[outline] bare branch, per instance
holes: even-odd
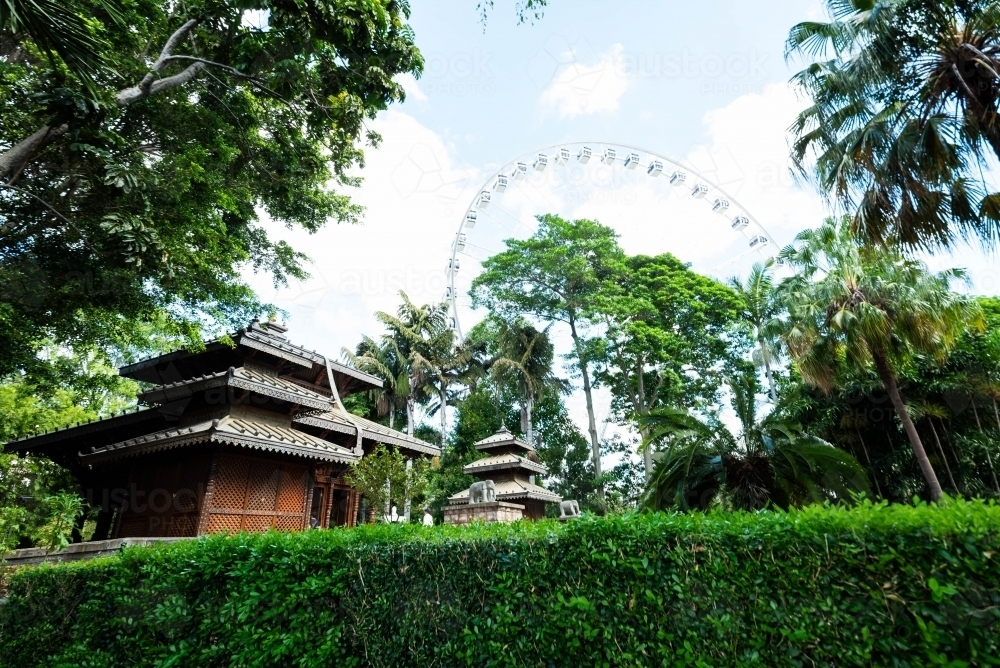
[[[198,23],[198,19],[191,19],[183,24],[178,30],[173,33],[164,46],[159,57],[151,69],[157,73],[162,72],[177,46],[187,35],[194,27]]]
[[[163,79],[157,81],[156,76],[162,72],[172,58],[174,49],[178,46],[197,24],[198,19],[191,19],[186,22],[172,34],[162,49],[160,55],[153,65],[150,72],[146,74],[140,83],[136,86],[121,90],[116,95],[116,101],[119,107],[124,107],[159,91],[187,83],[201,70],[204,65],[197,66],[193,65],[177,75]]]

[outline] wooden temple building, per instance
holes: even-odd
[[[487,521],[508,521],[512,519],[524,519],[537,520],[545,517],[545,504],[560,503],[562,497],[534,483],[536,475],[546,475],[547,469],[538,459],[533,448],[527,443],[513,435],[505,426],[494,434],[476,443],[474,447],[486,455],[463,467],[463,472],[478,478],[481,482],[491,481],[495,498],[491,501],[500,505],[500,515],[496,517],[492,508],[482,508],[486,515],[475,512],[476,499],[470,499],[471,487],[448,498],[451,507],[445,507],[445,519],[447,523],[464,523],[470,519],[483,519]]]
[[[211,341],[199,352],[180,350],[120,368],[120,375],[145,383],[136,411],[8,443],[6,451],[47,457],[74,472],[90,505],[100,508],[93,540],[133,537],[183,537],[219,532],[285,530],[354,525],[363,514],[359,494],[342,478],[348,467],[381,442],[411,458],[439,455],[439,447],[346,412],[341,399],[353,393],[381,387],[381,380],[289,342],[285,327],[272,321],[254,324],[230,336],[231,341]]]

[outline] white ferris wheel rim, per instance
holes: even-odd
[[[638,146],[622,143],[599,141],[569,141],[550,144],[522,153],[502,164],[500,168],[490,174],[473,196],[469,204],[464,210],[451,245],[449,269],[446,273],[449,291],[448,300],[455,328],[459,339],[463,338],[458,308],[455,279],[458,272],[450,268],[454,266],[460,252],[457,241],[466,225],[466,215],[475,209],[478,200],[483,192],[494,190],[491,186],[502,175],[506,175],[509,170],[520,162],[527,163],[528,158],[537,156],[553,149],[594,146],[602,150],[606,148],[623,149],[632,153],[639,153],[644,160],[637,163],[637,168],[647,168],[652,161],[661,161],[694,176],[696,182],[706,185],[713,191],[729,202],[729,208],[738,210],[760,231],[756,236],[764,236],[767,240],[767,244],[777,245],[774,238],[748,208],[744,206],[724,189],[695,168],[676,159]],[[615,167],[624,166],[625,158],[615,156],[614,161]],[[767,257],[762,248],[752,249],[748,252],[757,251],[763,258]],[[592,156],[601,162],[601,153],[592,150]],[[744,230],[737,230],[745,235]]]

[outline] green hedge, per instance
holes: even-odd
[[[4,666],[477,666],[543,666],[674,665],[847,666],[1000,665],[1000,506],[953,501],[947,508],[864,505],[850,510],[817,507],[794,513],[647,515],[505,526],[445,527],[373,527],[340,531],[222,537],[125,551],[120,557],[20,570],[0,611],[0,663]]]

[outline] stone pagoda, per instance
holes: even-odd
[[[505,426],[494,434],[476,443],[474,447],[486,456],[462,468],[465,473],[480,479],[469,488],[449,498],[450,505],[444,508],[445,523],[465,524],[473,520],[489,522],[502,521],[514,521],[522,518],[536,520],[545,517],[545,504],[561,502],[561,497],[535,483],[535,476],[547,474],[547,468],[539,462],[532,447],[512,434]]]

